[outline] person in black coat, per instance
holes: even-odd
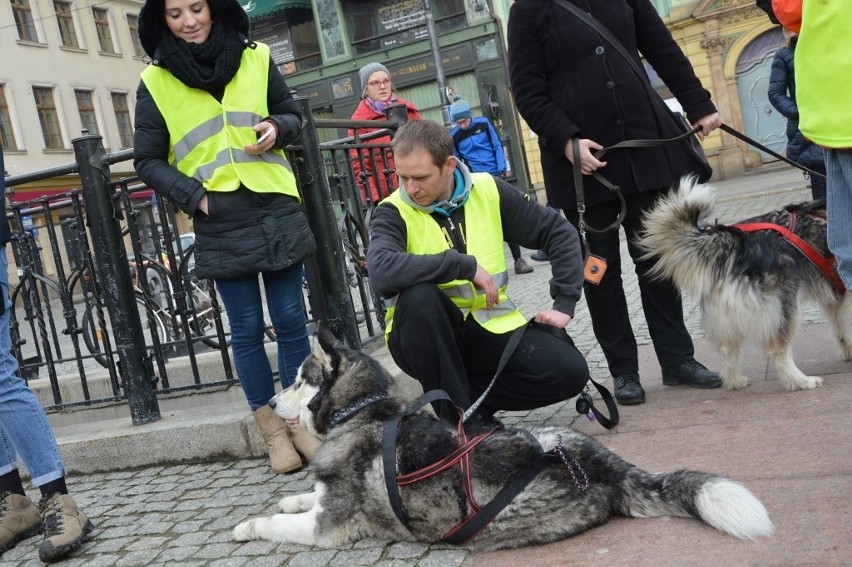
[[[596,171],[621,189],[627,203],[627,214],[623,224],[637,272],[643,307],[665,385],[684,384],[708,389],[721,385],[721,377],[694,360],[692,341],[684,325],[680,295],[670,282],[653,280],[647,276],[651,262],[642,259],[635,243],[644,211],[683,176],[692,173],[692,161],[681,145],[612,152],[602,162],[592,156],[592,152],[628,139],[664,139],[663,125],[658,123],[645,87],[627,61],[595,32],[554,0],[518,0],[511,6],[508,27],[508,49],[511,89],[520,114],[538,136],[548,203],[563,209],[569,220],[577,227],[578,215],[573,175],[572,138],[579,139],[586,207],[585,222],[598,230],[610,225],[617,216],[620,206],[614,195],[590,175]],[[689,62],[649,0],[568,0],[603,24],[639,62],[640,52],[680,102],[690,122],[703,128],[697,135],[702,139],[721,124],[720,116]],[[646,399],[638,374],[638,354],[622,283],[618,232],[588,235],[589,251],[606,259],[608,267],[600,284],[584,286],[595,334],[605,354],[615,385],[616,399],[622,404],[639,404]]]
[[[788,45],[777,50],[772,63],[768,93],[769,100],[773,107],[787,119],[786,134],[788,142],[786,152],[789,159],[801,165],[824,175],[826,171],[822,147],[806,139],[799,129],[799,114],[796,99],[796,92],[794,72],[794,62],[795,48],[798,37],[795,33],[784,30],[789,37]],[[813,200],[826,199],[826,177],[810,176],[812,195]],[[806,179],[810,175],[805,173]]]
[[[268,46],[249,40],[249,18],[237,0],[147,0],[139,15],[139,39],[152,62],[143,72],[137,95],[134,164],[139,177],[157,193],[194,219],[196,276],[214,280],[227,313],[235,368],[250,409],[268,447],[272,470],[281,474],[303,467],[301,455],[310,460],[320,442],[302,426],[285,423],[267,403],[275,393],[273,374],[263,343],[265,323],[259,276],[263,278],[266,303],[276,334],[280,383],[286,388],[294,382],[300,365],[310,352],[302,292],[303,261],[315,252],[316,244],[300,201],[296,181],[282,148],[300,136],[302,116],[284,80],[273,61]]]

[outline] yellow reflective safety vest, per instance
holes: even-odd
[[[165,68],[151,65],[142,72],[141,77],[165,120],[169,135],[169,163],[186,175],[197,179],[209,191],[234,191],[242,185],[257,193],[283,193],[300,199],[292,169],[282,150],[270,150],[260,155],[249,155],[243,148],[256,142],[258,134],[251,128],[268,116],[267,95],[270,54],[269,46],[258,42],[256,49],[243,49],[239,70],[225,88],[221,103],[206,91],[186,86]]]
[[[493,333],[500,334],[512,331],[526,323],[526,318],[509,299],[506,293],[508,278],[504,249],[499,194],[493,177],[486,173],[471,173],[473,186],[464,208],[465,226],[460,227],[466,243],[467,254],[475,256],[479,264],[491,274],[499,289],[499,301],[490,311],[486,309],[486,297],[483,290],[476,288],[472,281],[459,279],[437,285],[463,313],[465,318],[472,315],[482,327]],[[402,189],[398,189],[382,202],[382,206],[395,206],[399,211],[407,229],[407,252],[411,254],[439,254],[450,249],[449,235],[445,235],[445,229],[435,221],[430,214],[416,209],[404,202],[399,194]],[[385,337],[387,341],[392,328],[396,296],[387,301]]]

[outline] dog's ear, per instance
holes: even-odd
[[[317,325],[317,329],[314,335],[313,354],[325,368],[335,369],[339,367],[341,357],[340,352],[344,346],[335,337],[324,323],[320,322]]]

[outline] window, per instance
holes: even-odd
[[[138,16],[129,14],[126,16],[134,52],[135,57],[142,57],[145,55],[138,33]]]
[[[18,33],[18,39],[27,41],[37,42],[38,38],[35,27],[31,7],[30,9],[29,0],[11,0],[11,4],[13,12],[15,23]]]
[[[12,128],[11,115],[6,97],[5,85],[0,84],[0,147],[9,150],[16,150],[17,146]]]
[[[92,91],[84,90],[75,90],[77,106],[81,121],[81,127],[87,130],[89,134],[96,135],[99,133],[97,123]]]
[[[72,15],[72,3],[64,0],[54,0],[54,6],[60,33],[62,43],[63,47],[80,48]]]
[[[64,149],[58,113],[54,99],[53,89],[44,87],[33,87],[33,92],[46,149]]]
[[[420,0],[346,0],[343,5],[354,47],[357,55],[407,44],[428,37],[423,4]],[[464,0],[433,0],[432,7],[437,33],[443,33],[467,27]]]
[[[123,93],[112,93],[111,95],[117,123],[120,139],[120,145],[121,149],[130,148],[133,144],[133,131],[129,109],[127,103],[127,96]]]
[[[108,53],[116,53],[113,43],[109,24],[108,11],[105,9],[93,7],[92,9],[96,28],[101,52]]]

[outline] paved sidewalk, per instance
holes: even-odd
[[[610,565],[852,565],[849,535],[852,531],[852,442],[846,428],[852,407],[852,363],[842,362],[821,314],[808,306],[793,352],[804,371],[824,376],[825,387],[809,392],[784,392],[763,352],[747,349],[741,358],[753,385],[739,392],[663,387],[642,315],[634,277],[624,276],[640,351],[640,372],[649,397],[644,405],[621,408],[621,426],[609,432],[581,417],[574,426],[593,435],[632,463],[651,471],[693,468],[720,473],[743,482],[764,502],[777,528],[775,537],[747,543],[712,530],[698,522],[681,519],[620,519],[563,542],[519,550],[474,554],[464,548],[366,540],[344,549],[326,550],[261,542],[239,543],[231,541],[231,529],[245,518],[274,512],[274,504],[285,494],[307,491],[313,483],[310,468],[287,476],[272,475],[266,458],[226,458],[231,443],[250,443],[242,423],[248,415],[244,407],[205,416],[196,411],[174,412],[155,424],[133,427],[126,421],[56,432],[67,461],[86,464],[85,445],[108,455],[113,471],[71,475],[69,485],[81,506],[98,526],[91,540],[63,565],[76,566],[313,566],[442,567],[465,566],[564,566],[596,561]],[[808,198],[802,177],[786,169],[719,183],[719,219],[725,223]],[[528,316],[550,304],[547,294],[548,263],[531,262],[536,272],[512,277],[511,296]],[[569,330],[598,380],[607,378],[606,365],[592,335],[585,305],[581,303]],[[529,412],[502,414],[507,423],[546,423],[564,425],[575,420],[572,401]],[[717,369],[720,358],[703,337],[697,307],[686,297],[684,307],[687,324],[695,339],[697,358]],[[200,462],[127,467],[146,456],[171,455],[174,463],[211,438],[221,447]],[[0,566],[40,565],[36,551],[39,538],[31,538],[0,557]],[[166,432],[179,429],[186,445],[178,445]],[[229,422],[236,422],[235,429],[219,429]],[[389,359],[385,350],[376,355]]]

